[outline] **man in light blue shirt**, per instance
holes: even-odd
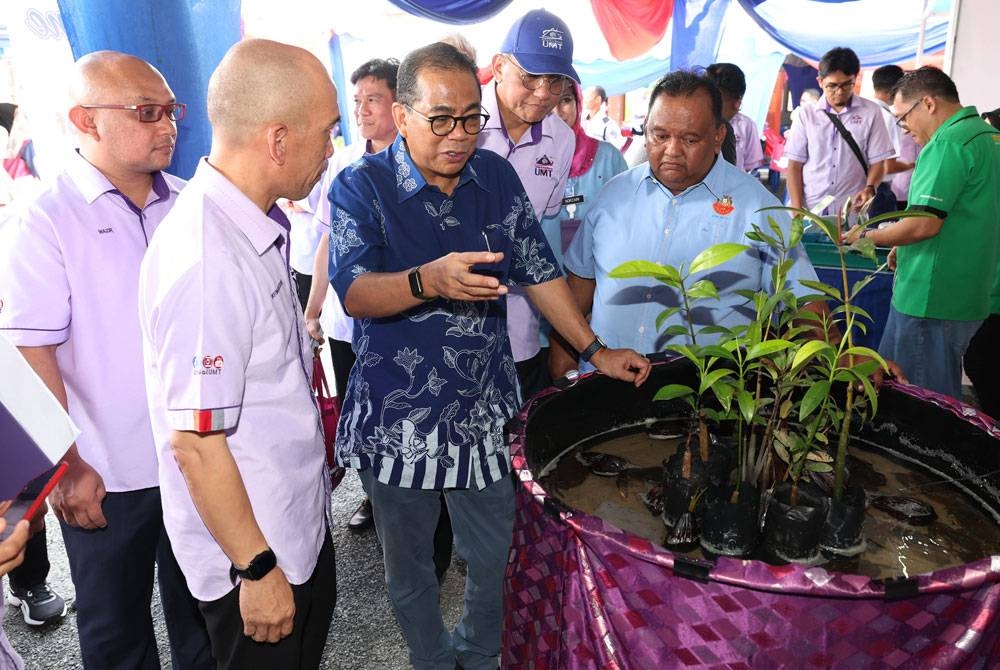
[[[611,179],[595,201],[567,251],[565,262],[571,287],[584,313],[592,309],[591,326],[611,347],[629,347],[646,354],[660,351],[668,344],[680,344],[682,338],[669,339],[659,333],[670,325],[686,323],[678,312],[658,329],[655,321],[664,308],[679,305],[679,293],[652,279],[611,279],[607,274],[623,262],[640,259],[676,266],[689,263],[705,248],[723,242],[750,244],[752,248],[709,273],[721,299],[699,302],[692,314],[696,330],[714,323],[730,327],[745,323],[753,317],[753,305],[736,291],[770,289],[771,273],[776,257],[770,249],[745,237],[755,223],[766,229],[769,214],[787,231],[790,219],[781,212],[759,212],[761,208],[780,204],[757,180],[718,157],[726,130],[722,119],[720,91],[708,79],[688,72],[673,72],[660,79],[653,91],[645,130],[649,161]],[[816,279],[815,271],[800,246],[791,253],[796,262],[789,273],[789,285],[799,296],[812,292],[799,284],[799,279]],[[565,372],[576,364],[567,357],[555,371]],[[699,344],[710,343],[706,337]]]

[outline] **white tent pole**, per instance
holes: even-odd
[[[930,0],[924,0],[924,5],[921,17],[915,61],[915,68],[921,67],[924,55],[924,50],[926,31],[926,27],[929,16],[929,8]]]
[[[944,59],[942,64],[944,72],[951,75],[954,66],[955,44],[957,37],[958,24],[960,20],[960,10],[962,0],[952,0],[951,14],[948,26],[948,32],[946,40]]]

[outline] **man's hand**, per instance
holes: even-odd
[[[862,224],[857,224],[847,231],[843,233],[843,242],[846,244],[852,244],[861,238],[861,234],[866,228],[866,226]]]
[[[594,354],[590,361],[599,371],[615,379],[632,382],[637,387],[644,383],[650,372],[652,366],[647,358],[630,349],[609,349],[605,348]]]
[[[897,266],[896,262],[897,256],[897,247],[892,247],[889,252],[886,259],[888,270],[895,271]]]
[[[852,204],[852,210],[856,212],[860,211],[865,204],[867,202],[874,199],[875,195],[875,191],[873,188],[866,186],[866,187],[854,195],[851,200]]]
[[[493,272],[500,273],[502,269],[498,264],[504,259],[503,252],[454,252],[421,266],[420,274],[428,297],[442,297],[454,300],[474,301],[495,300],[507,293],[508,289],[494,276],[487,274]]]
[[[106,528],[107,523],[102,510],[102,502],[106,495],[106,491],[101,475],[80,457],[67,460],[69,467],[50,495],[49,500],[55,514],[58,518],[69,525],[87,529]]]
[[[295,604],[291,588],[283,571],[276,566],[263,578],[257,581],[241,580],[239,597],[241,614],[244,624],[243,634],[260,643],[275,643],[291,634],[295,612]]]
[[[320,323],[319,318],[306,318],[305,321],[307,333],[312,339],[320,343],[325,342],[325,336]]]
[[[8,573],[23,562],[25,546],[29,537],[29,524],[27,520],[21,520],[17,524],[12,534],[0,544],[0,577]],[[0,515],[9,507],[11,501],[2,501],[0,505]],[[4,531],[7,525],[5,520],[0,516],[0,533]]]

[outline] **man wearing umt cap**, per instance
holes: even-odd
[[[491,59],[494,79],[482,88],[482,107],[491,116],[478,138],[478,148],[494,151],[510,162],[524,186],[537,217],[558,213],[561,207],[575,144],[574,134],[553,111],[560,97],[572,80],[579,82],[579,77],[572,65],[573,43],[568,27],[561,19],[544,10],[533,10],[512,25],[498,53]],[[538,313],[519,288],[512,287],[508,297],[507,326],[523,397],[528,397],[549,384],[545,358],[540,352]]]

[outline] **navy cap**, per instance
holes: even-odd
[[[567,24],[550,12],[540,9],[529,12],[514,23],[507,34],[500,49],[501,53],[510,54],[527,73],[539,75],[557,74],[569,77],[579,83],[580,79],[572,65],[573,53],[573,41]]]

